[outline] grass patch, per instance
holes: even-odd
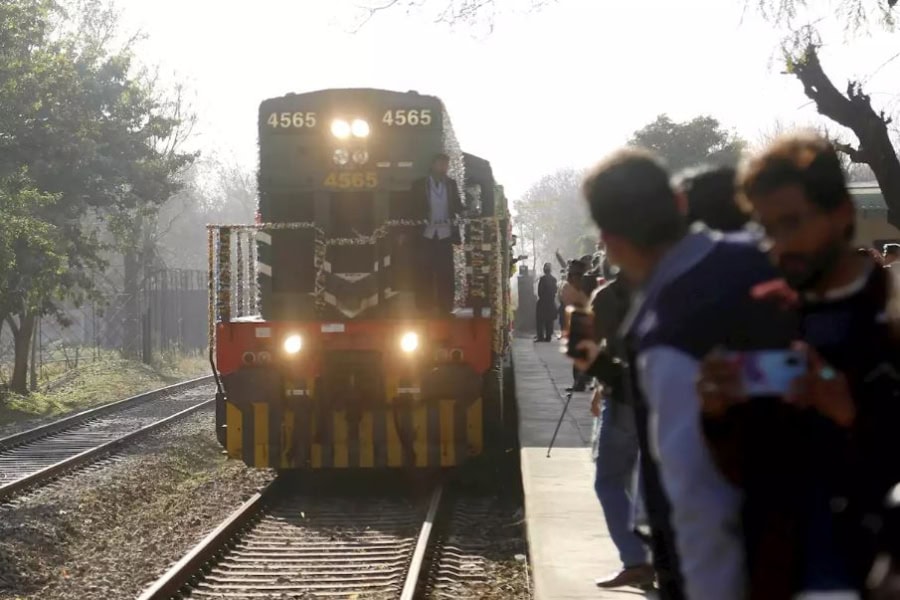
[[[45,417],[86,409],[94,406],[122,399],[188,379],[208,374],[209,365],[205,357],[198,355],[188,355],[171,354],[159,357],[151,366],[138,361],[112,356],[80,366],[66,373],[66,377],[48,390],[34,392],[27,396],[9,395],[0,399],[0,426]]]

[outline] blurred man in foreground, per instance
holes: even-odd
[[[688,234],[685,199],[672,190],[669,175],[652,154],[627,148],[604,160],[585,181],[584,190],[594,220],[601,230],[610,260],[619,266],[626,277],[640,287],[640,297],[623,326],[636,401],[638,434],[641,438],[642,472],[646,507],[652,531],[654,561],[662,598],[688,598],[695,600],[738,598],[746,583],[740,515],[741,494],[717,470],[700,430],[700,405],[695,386],[700,359],[719,343],[742,350],[780,343],[784,334],[778,315],[764,304],[751,302],[750,288],[775,276],[773,267],[749,236],[713,237],[706,230]],[[589,340],[580,345],[588,357],[575,365],[590,371],[600,353],[598,346]]]
[[[744,489],[748,561],[751,569],[750,597],[771,600],[794,598],[860,598],[866,595],[866,583],[879,545],[878,524],[883,522],[884,498],[900,478],[900,330],[895,283],[889,272],[851,247],[855,226],[855,211],[837,153],[828,141],[814,134],[797,134],[780,139],[749,163],[742,176],[742,188],[766,234],[771,255],[788,285],[767,285],[757,291],[798,309],[807,371],[793,382],[793,387],[770,402],[748,401],[736,361],[714,353],[705,358],[698,385],[702,398],[707,437],[723,471]]]

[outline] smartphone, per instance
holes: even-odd
[[[786,394],[789,390],[794,380],[805,373],[807,369],[807,360],[804,353],[794,350],[768,350],[734,353],[729,355],[740,365],[743,388],[747,396],[778,396]]]
[[[576,350],[579,343],[586,339],[592,339],[593,323],[593,319],[591,314],[583,309],[577,308],[569,305],[566,309],[566,320],[568,324],[567,336],[565,342],[565,354],[572,358],[586,358],[586,353],[582,350]]]

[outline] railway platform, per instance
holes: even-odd
[[[559,343],[535,343],[529,338],[515,338],[513,349],[521,451],[521,468],[525,502],[525,515],[530,564],[533,576],[535,600],[607,600],[652,597],[633,587],[601,591],[593,581],[620,568],[617,552],[608,532],[601,508],[593,490],[594,466],[591,457],[591,435],[593,419],[589,409],[591,393],[575,393],[561,426],[549,459],[547,449],[565,402],[565,388],[572,383],[571,364],[559,351]]]

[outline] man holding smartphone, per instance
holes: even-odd
[[[638,299],[623,327],[627,346],[631,388],[636,401],[637,426],[642,456],[642,484],[653,540],[653,556],[662,599],[717,600],[740,597],[746,581],[744,548],[741,533],[741,495],[717,470],[700,430],[700,405],[695,386],[700,360],[714,347],[721,344],[741,350],[787,347],[788,343],[778,312],[750,298],[750,288],[776,275],[771,264],[749,235],[713,236],[706,231],[688,232],[685,199],[672,190],[669,174],[651,153],[628,148],[614,154],[595,168],[584,184],[584,192],[610,258],[639,289]],[[588,357],[575,365],[590,372],[601,352],[593,341],[581,344]]]
[[[852,249],[856,213],[837,153],[828,141],[814,134],[795,134],[778,140],[745,167],[740,183],[757,220],[765,229],[771,255],[785,279],[758,288],[758,294],[795,306],[801,320],[806,368],[774,401],[762,401],[749,390],[738,364],[724,352],[711,353],[704,359],[697,385],[702,401],[707,439],[723,471],[744,489],[748,520],[754,524],[747,549],[751,569],[750,598],[863,598],[879,542],[877,523],[884,521],[883,500],[900,478],[900,322],[897,311],[896,283],[889,273]]]

